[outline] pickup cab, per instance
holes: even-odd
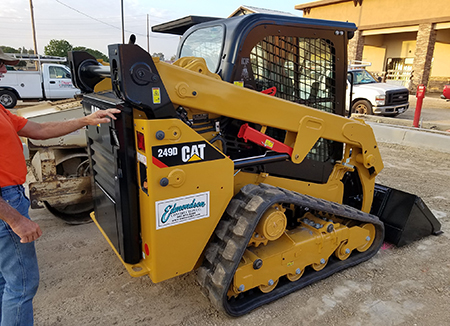
[[[6,108],[13,108],[19,99],[26,101],[47,100],[73,98],[75,94],[80,94],[79,90],[73,86],[69,68],[62,64],[42,63],[39,71],[19,70],[9,70],[4,74],[0,74],[0,103]]]
[[[405,87],[384,83],[377,81],[366,69],[352,69],[348,71],[347,96],[347,101],[349,101],[350,93],[350,89],[352,89],[352,93],[351,112],[354,113],[371,115],[396,116],[406,111],[409,107],[409,90]],[[351,83],[353,80],[353,88]],[[348,109],[349,105],[346,106]]]

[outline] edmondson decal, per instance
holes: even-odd
[[[194,198],[191,203],[186,204],[177,206],[177,203],[174,203],[172,207],[172,205],[167,205],[164,210],[164,213],[162,214],[161,221],[163,224],[167,222],[172,215],[172,214],[176,214],[180,212],[185,211],[192,210],[198,208],[202,208],[206,206],[206,204],[204,201],[198,202],[197,203],[195,198]]]
[[[210,210],[209,192],[195,194],[161,201],[155,202],[156,212],[156,230],[200,219],[209,217]]]

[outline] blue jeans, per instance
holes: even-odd
[[[28,243],[20,243],[20,239],[3,220],[0,220],[0,326],[26,326],[33,325],[33,310],[32,301],[37,291],[39,282],[39,272],[34,242]],[[21,186],[11,186],[2,188],[2,198],[20,213],[29,219],[28,211],[30,203],[24,192],[24,188]]]

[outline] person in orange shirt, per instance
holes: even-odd
[[[27,169],[23,151],[22,143],[19,136],[35,139],[47,139],[61,136],[70,133],[88,125],[96,125],[110,122],[110,119],[117,119],[114,115],[121,112],[117,109],[99,110],[89,115],[76,119],[60,122],[36,123],[13,114],[0,105],[0,301],[0,326],[24,326],[33,325],[33,312],[32,301],[37,291],[39,280],[39,274],[34,241],[42,235],[39,225],[30,219],[28,213],[30,202],[25,194],[23,184],[26,179]],[[0,47],[0,75],[7,73],[6,65],[15,65],[20,61],[4,53]]]

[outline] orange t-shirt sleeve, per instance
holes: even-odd
[[[13,114],[8,110],[4,109],[6,110],[4,110],[9,118],[13,124],[16,130],[16,132],[18,132],[25,126],[28,121],[27,119]]]

